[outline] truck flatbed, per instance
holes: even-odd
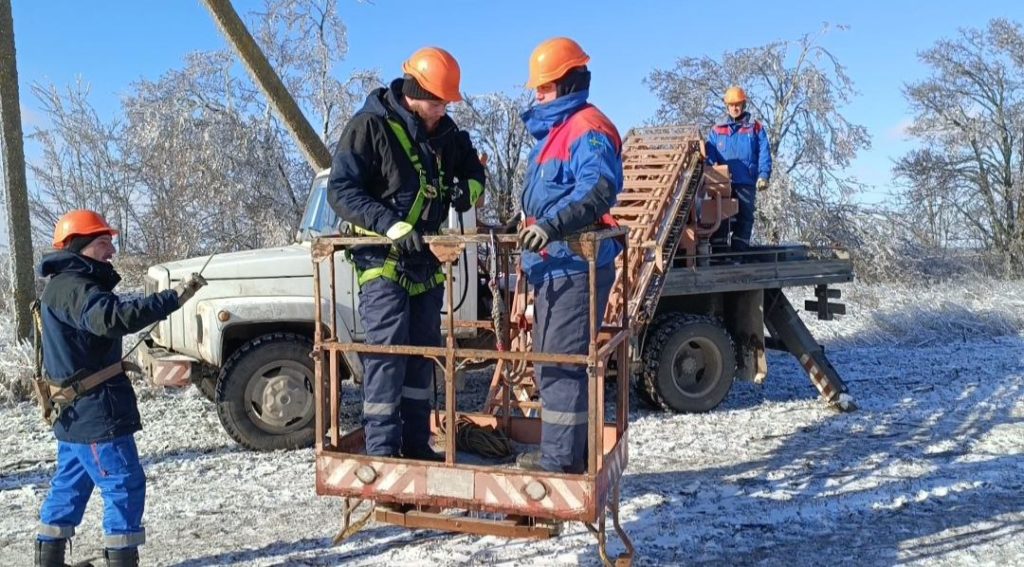
[[[853,262],[841,252],[829,256],[814,254],[804,254],[804,259],[788,259],[784,257],[774,261],[728,265],[714,265],[698,267],[674,267],[669,270],[662,293],[662,297],[669,297],[714,292],[728,292],[839,284],[852,282],[854,278]]]

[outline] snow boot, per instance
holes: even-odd
[[[516,465],[521,469],[530,471],[541,472],[545,470],[540,466],[541,452],[539,451],[521,452],[516,459]]]
[[[412,448],[404,450],[402,456],[407,459],[435,462],[445,462],[445,454],[434,451],[431,447],[428,446],[423,448]]]
[[[45,541],[36,539],[35,544],[34,567],[67,567],[65,560],[67,539],[61,539],[49,541]]]
[[[138,567],[139,563],[138,547],[131,547],[129,548],[121,548],[117,549],[109,548],[104,550],[104,557],[106,561],[106,567]]]

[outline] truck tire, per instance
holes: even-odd
[[[641,391],[645,391],[642,399],[650,398],[657,406],[670,411],[691,413],[706,412],[718,406],[731,389],[737,369],[734,342],[720,320],[713,317],[676,313],[660,321],[657,328],[652,328],[643,348],[643,359],[646,363],[640,382]]]
[[[312,446],[315,433],[314,374],[311,339],[295,333],[273,333],[254,338],[243,345],[233,353],[222,367],[217,383],[216,399],[218,417],[226,432],[239,444],[251,450],[266,451]]]
[[[649,387],[644,379],[645,372],[641,372],[633,375],[633,382],[634,390],[640,400],[648,406],[657,409],[663,409],[662,405],[657,398],[657,394]],[[646,353],[646,346],[648,342],[652,340],[660,328],[668,321],[673,320],[680,313],[672,311],[658,313],[647,327],[647,331],[644,336],[644,341],[641,346],[641,352]]]

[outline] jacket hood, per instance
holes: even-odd
[[[65,273],[76,273],[97,281],[111,289],[122,280],[111,264],[94,260],[70,251],[60,250],[43,256],[38,269],[39,276],[50,277]]]
[[[396,119],[402,123],[413,140],[420,142],[425,142],[432,138],[438,138],[446,135],[456,130],[454,121],[447,115],[442,117],[434,133],[428,134],[424,122],[415,114],[406,108],[401,102],[403,100],[402,89],[404,82],[404,78],[397,78],[391,82],[389,86],[377,88],[370,93],[358,113],[367,113],[387,119]]]
[[[548,103],[535,106],[522,113],[521,117],[530,133],[538,140],[542,139],[555,127],[561,124],[569,117],[586,105],[590,90],[582,90],[559,97]]]

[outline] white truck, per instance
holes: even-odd
[[[295,242],[288,246],[218,254],[151,266],[145,278],[146,293],[167,289],[194,272],[201,272],[209,284],[172,316],[155,326],[139,349],[139,364],[153,382],[180,385],[192,383],[217,404],[218,416],[227,433],[240,444],[253,450],[271,450],[311,445],[314,433],[313,361],[310,357],[314,332],[313,278],[310,245],[313,237],[339,233],[339,221],[326,199],[327,169],[315,176]],[[358,315],[358,286],[350,263],[338,260],[335,280],[338,301],[336,329],[358,342],[363,337]],[[468,250],[454,279],[462,297],[457,297],[457,318],[476,319],[479,298],[476,250]],[[352,371],[360,380],[362,371],[357,356],[350,356],[344,372]],[[467,229],[475,226],[475,211],[468,211],[461,219]],[[460,229],[454,210],[449,221],[450,228]],[[322,305],[325,321],[330,315],[329,305]]]
[[[217,405],[218,418],[229,435],[243,446],[260,451],[311,445],[314,435],[313,359],[314,314],[311,242],[316,236],[338,234],[341,224],[326,200],[327,171],[321,171],[314,179],[295,244],[283,247],[219,254],[153,266],[147,271],[146,291],[165,290],[193,272],[201,272],[208,282],[184,307],[153,329],[152,336],[141,345],[139,363],[155,383],[194,384]],[[829,286],[853,281],[853,265],[847,254],[798,245],[754,248],[749,254],[759,261],[749,263],[689,264],[698,257],[677,256],[666,272],[651,324],[632,350],[630,374],[640,399],[657,408],[680,412],[710,412],[726,397],[735,378],[763,382],[767,371],[765,348],[788,351],[798,359],[825,400],[840,409],[853,409],[845,385],[785,295],[784,288],[814,286],[816,300],[807,300],[804,307],[826,320],[846,312],[844,306],[830,301],[840,297],[840,291]],[[468,249],[455,276],[456,317],[465,320],[491,320],[490,293],[478,272],[477,250]],[[362,341],[358,310],[358,287],[350,263],[336,258],[335,292],[338,299],[336,325],[342,342]],[[482,349],[495,335],[466,328],[458,338]],[[352,352],[341,372],[352,372],[361,383],[361,364]],[[478,226],[473,211],[463,216],[467,233]],[[329,303],[320,306],[325,322],[332,316]],[[458,229],[457,215],[451,214],[448,227]],[[330,282],[330,274],[321,274],[321,282]]]

